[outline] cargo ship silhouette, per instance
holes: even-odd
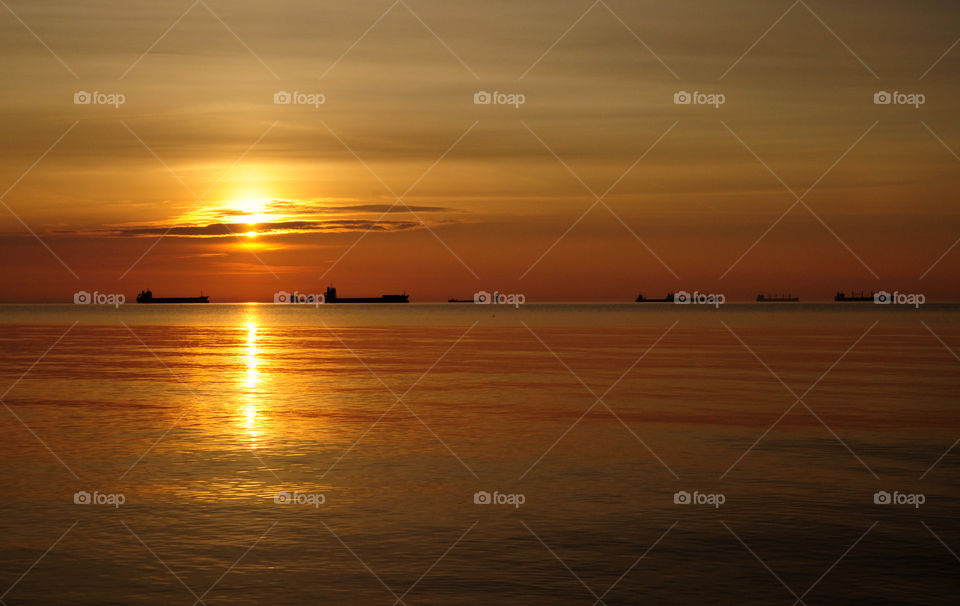
[[[853,292],[848,296],[842,291],[838,291],[834,298],[835,302],[874,302],[874,293],[871,292],[869,296],[863,292],[865,291]]]
[[[338,297],[336,289],[332,286],[326,288],[325,295],[325,303],[409,303],[409,297],[406,293],[400,294],[385,294],[378,297]]]
[[[158,303],[209,303],[209,297],[202,295],[195,297],[154,297],[152,291],[148,289],[139,293],[136,298],[136,302],[141,304]]]
[[[661,303],[666,302],[674,302],[674,293],[668,293],[665,298],[659,299],[654,299],[646,298],[640,293],[634,302],[657,302]]]
[[[799,301],[799,297],[795,297],[789,294],[785,295],[769,295],[759,294],[756,299],[757,302],[795,302]]]

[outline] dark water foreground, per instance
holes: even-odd
[[[363,306],[340,308],[258,305],[99,308],[84,306],[0,307],[0,369],[6,408],[0,412],[0,598],[5,604],[297,604],[955,604],[960,576],[959,449],[947,451],[960,435],[960,309],[948,306],[902,309],[868,305],[725,306],[719,310],[676,306]]]

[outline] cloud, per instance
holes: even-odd
[[[306,221],[285,221],[262,223],[252,225],[245,223],[213,223],[202,225],[188,225],[168,227],[160,226],[137,226],[100,230],[99,234],[109,234],[124,237],[157,236],[165,234],[169,237],[227,237],[254,232],[260,235],[303,233],[337,233],[373,231],[388,232],[411,230],[421,226],[421,222],[411,221],[376,221],[343,219],[341,220]]]

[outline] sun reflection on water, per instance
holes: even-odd
[[[246,370],[244,381],[244,399],[245,405],[243,409],[244,416],[243,425],[250,439],[251,448],[256,448],[259,434],[257,423],[259,387],[261,380],[261,375],[259,369],[260,361],[259,356],[261,351],[258,345],[258,327],[255,312],[247,316],[246,322],[247,334],[244,359]]]

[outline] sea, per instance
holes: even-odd
[[[960,580],[960,445],[960,306],[810,303],[695,305],[653,304],[475,304],[412,304],[0,305],[0,601],[4,604],[572,604],[786,604],[956,604]]]

